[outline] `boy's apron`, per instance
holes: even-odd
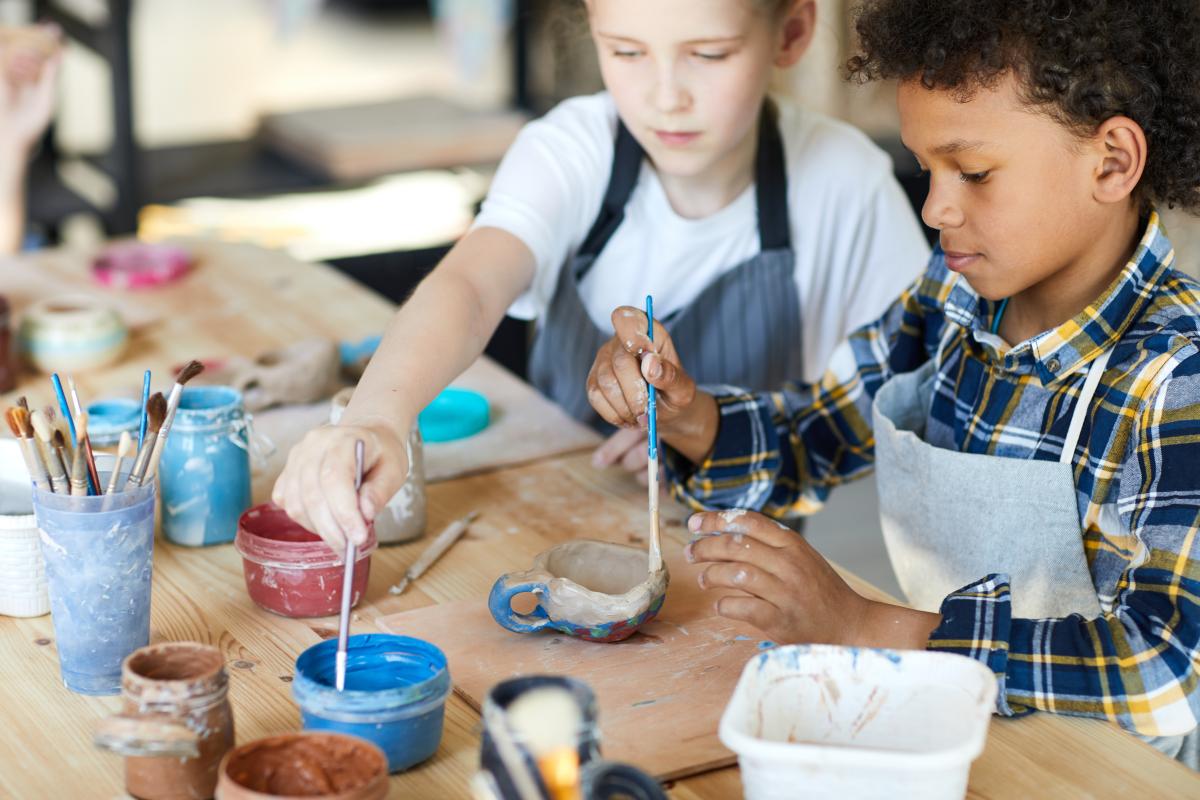
[[[791,246],[785,155],[773,105],[767,103],[760,121],[755,171],[760,253],[718,277],[688,306],[660,320],[672,336],[685,368],[699,384],[722,383],[766,391],[802,375],[800,302],[794,277],[795,261]],[[612,172],[600,214],[574,258],[561,271],[555,294],[542,320],[530,356],[529,371],[531,382],[575,417],[599,429],[608,427],[591,408],[586,395],[586,380],[598,351],[613,335],[608,325],[602,330],[591,319],[579,294],[579,285],[623,219],[625,206],[637,183],[645,153],[623,124],[618,123]],[[630,296],[627,303],[640,307],[644,297]]]
[[[1090,620],[1103,613],[1085,556],[1072,464],[1084,421],[1111,354],[1109,349],[1093,361],[1075,407],[1059,462],[964,453],[930,445],[923,439],[942,353],[916,371],[895,376],[879,389],[872,408],[882,531],[892,565],[909,603],[920,610],[936,612],[947,595],[991,573],[1008,573],[1012,588],[1013,618],[1060,618],[1077,613]],[[1200,737],[1195,730],[1185,736],[1141,737],[1159,750],[1200,770]]]

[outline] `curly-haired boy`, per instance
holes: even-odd
[[[931,175],[923,217],[941,236],[926,273],[879,321],[855,332],[822,382],[767,395],[695,388],[664,331],[649,342],[638,314],[614,314],[617,335],[599,354],[589,379],[598,410],[609,409],[610,422],[631,424],[602,399],[610,386],[630,397],[643,378],[659,388],[658,423],[677,490],[699,508],[744,507],[778,515],[813,512],[835,485],[877,468],[888,553],[912,608],[870,601],[850,589],[809,544],[761,515],[697,514],[689,526],[698,535],[687,557],[706,564],[700,585],[743,592],[718,599],[718,613],[751,622],[777,640],[941,649],[980,659],[1000,680],[998,712],[1008,715],[1035,710],[1108,718],[1196,768],[1200,693],[1200,285],[1172,269],[1176,258],[1155,209],[1164,204],[1200,209],[1200,11],[1195,0],[866,0],[856,17],[862,52],[848,63],[853,78],[897,78],[902,139]]]

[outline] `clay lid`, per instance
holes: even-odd
[[[235,748],[226,755],[221,764],[216,796],[218,800],[266,800],[274,798],[318,798],[322,800],[384,800],[388,790],[387,758],[373,742],[342,734],[308,732],[267,737]]]

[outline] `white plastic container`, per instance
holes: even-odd
[[[774,800],[778,798],[822,798],[958,800],[965,796],[971,762],[982,752],[997,691],[995,676],[980,662],[953,654],[919,651],[890,651],[818,645],[796,645],[775,648],[752,658],[746,665],[719,725],[720,740],[738,755],[745,798],[749,800]]]
[[[39,544],[39,535],[35,517],[32,510],[32,496],[29,476],[17,441],[13,439],[0,439],[0,615],[19,617],[33,617],[47,614],[50,610],[45,570]]]

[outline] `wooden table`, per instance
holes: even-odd
[[[533,555],[551,544],[579,535],[597,536],[597,527],[616,537],[640,533],[645,512],[643,489],[617,470],[594,471],[587,451],[429,486],[429,529],[436,530],[473,508],[484,512],[467,537],[401,598],[386,592],[423,546],[419,543],[380,549],[374,557],[366,601],[354,612],[354,632],[372,632],[378,617],[423,605],[484,596],[498,573],[527,566]],[[185,285],[135,298],[147,315],[121,365],[101,375],[78,376],[81,391],[91,394],[136,388],[145,367],[161,370],[199,354],[254,353],[312,333],[352,339],[381,330],[391,311],[390,305],[327,268],[299,263],[276,253],[235,245],[196,244],[203,266]],[[295,658],[305,648],[336,633],[337,618],[293,620],[259,610],[246,596],[239,557],[230,545],[194,550],[159,541],[156,548],[151,639],[205,641],[221,648],[228,662],[239,743],[299,728],[299,715],[289,693]],[[118,709],[118,698],[86,698],[64,690],[59,677],[51,617],[0,620],[0,709],[0,752],[20,768],[0,771],[0,796],[18,798],[107,798],[123,796],[121,758],[93,749],[90,738],[96,721]],[[1040,714],[1019,720],[993,720],[986,750],[972,768],[969,797],[1200,797],[1200,777],[1105,722]],[[478,759],[478,715],[456,695],[448,701],[444,737],[436,758],[392,780],[392,797],[464,798]],[[735,767],[672,783],[669,794],[680,799],[738,797],[741,789]],[[83,259],[53,252],[38,258],[56,285],[82,281]],[[667,551],[680,548],[686,540],[681,511],[673,506],[666,514]],[[21,287],[4,281],[6,264],[0,260],[0,288],[21,308]],[[48,382],[28,375],[21,388],[48,395]],[[851,576],[861,591],[875,591]]]

